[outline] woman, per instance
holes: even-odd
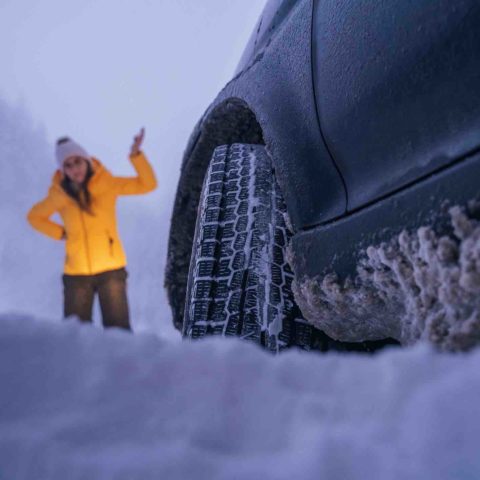
[[[64,292],[64,316],[76,315],[83,321],[91,322],[94,296],[98,292],[104,327],[114,326],[130,330],[129,316],[126,289],[126,256],[118,234],[115,210],[116,199],[119,195],[140,194],[150,192],[156,188],[157,184],[154,172],[146,157],[140,148],[144,137],[144,128],[135,137],[130,153],[130,159],[137,173],[137,177],[115,177],[96,158],[92,157],[79,145],[68,137],[58,139],[56,147],[56,157],[59,168],[54,175],[47,197],[32,207],[27,218],[34,229],[56,240],[66,240],[66,253],[63,278]],[[54,222],[49,218],[56,212],[60,213],[63,225]]]

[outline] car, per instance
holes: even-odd
[[[275,352],[294,346],[305,349],[374,351],[388,344],[409,345],[426,336],[445,346],[456,328],[451,319],[473,309],[444,301],[436,281],[458,254],[462,238],[454,226],[463,220],[474,228],[480,172],[480,4],[475,0],[419,0],[415,2],[352,0],[268,0],[231,81],[221,90],[196,125],[186,147],[171,220],[165,282],[176,328],[188,339],[213,334],[242,337]],[[436,243],[435,260],[426,257],[427,246]],[[465,338],[474,338],[479,333],[471,329]],[[438,244],[447,254],[443,261]]]

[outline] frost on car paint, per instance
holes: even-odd
[[[474,217],[478,216],[479,202],[471,201],[466,209],[456,206],[448,209],[452,234],[439,236],[430,226],[423,226],[412,232],[403,231],[388,242],[369,246],[362,254],[356,269],[356,276],[340,281],[334,272],[314,278],[296,279],[293,284],[295,297],[305,317],[314,325],[336,339],[353,342],[393,337],[405,345],[410,345],[420,340],[428,340],[442,349],[451,351],[466,350],[480,343],[480,223]]]

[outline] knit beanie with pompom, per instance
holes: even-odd
[[[63,163],[68,157],[75,156],[79,156],[85,158],[92,165],[92,159],[85,149],[77,143],[68,137],[63,137],[57,140],[55,154],[59,169],[63,171]]]

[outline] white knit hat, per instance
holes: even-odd
[[[65,138],[60,140],[61,143],[57,143],[55,153],[57,162],[60,169],[63,170],[63,163],[68,157],[73,156],[79,156],[85,158],[92,165],[92,161],[91,157],[84,148],[70,138]]]

